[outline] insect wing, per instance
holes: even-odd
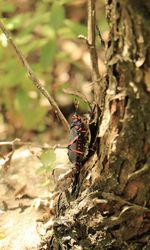
[[[78,152],[77,154],[78,148],[78,144],[79,136],[77,131],[74,126],[73,128],[72,126],[70,133],[70,144],[68,146],[68,154],[69,160],[73,163],[77,163],[78,161]]]
[[[77,165],[81,165],[86,154],[86,147],[87,135],[87,131],[86,131],[84,123],[82,121],[80,116],[78,115],[74,115],[73,118],[73,120],[70,127],[70,142],[68,146],[68,154],[69,160],[73,163]]]

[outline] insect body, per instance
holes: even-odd
[[[72,117],[72,122],[70,126],[70,142],[68,146],[68,156],[70,161],[78,166],[80,166],[85,158],[87,149],[86,147],[87,137],[87,131],[85,125],[82,120],[80,116],[81,115],[79,115],[75,113]]]

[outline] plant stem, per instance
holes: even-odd
[[[53,150],[57,148],[64,149],[68,148],[66,147],[68,146],[62,146],[58,144],[57,144],[53,146],[51,146],[45,143],[46,144],[39,144],[41,145],[31,142],[24,142],[22,141],[18,138],[15,139],[11,141],[0,141],[0,147],[3,146],[27,146],[36,147],[44,149],[53,149]],[[1,154],[0,156],[2,157]]]
[[[95,84],[94,85],[94,90],[96,103],[98,103],[98,102],[99,96],[98,98],[99,93],[98,88],[99,90],[100,75],[98,67],[98,59],[96,47],[96,12],[95,8],[96,0],[88,0],[88,26],[87,43],[89,48],[91,60],[92,68],[92,80]]]

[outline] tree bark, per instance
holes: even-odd
[[[59,210],[59,214],[54,223],[53,229],[54,235],[53,242],[49,249],[94,249],[150,249],[150,237],[149,233],[150,229],[150,3],[146,0],[107,0],[106,5],[106,13],[109,25],[110,33],[106,51],[107,70],[106,75],[102,82],[108,88],[105,92],[105,103],[98,135],[97,136],[97,147],[95,152],[81,169],[75,188],[78,192],[72,192],[72,200],[68,202],[65,195],[61,198]],[[99,89],[106,89],[100,86]]]

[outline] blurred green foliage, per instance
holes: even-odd
[[[47,186],[51,184],[51,180],[52,180],[48,174],[49,173],[51,172],[52,174],[54,167],[55,169],[56,163],[56,155],[54,150],[52,149],[48,149],[50,150],[43,150],[39,158],[41,162],[41,167],[38,168],[36,172],[38,175],[42,175],[45,176],[45,180],[43,181],[42,186]]]
[[[0,15],[6,27],[10,30],[17,45],[21,50],[37,75],[42,81],[46,88],[55,96],[60,93],[61,89],[69,85],[69,82],[65,81],[58,86],[56,90],[52,83],[55,82],[55,75],[53,72],[57,64],[60,64],[64,62],[69,64],[73,62],[69,55],[60,49],[62,40],[65,39],[71,39],[75,40],[79,34],[86,35],[86,24],[83,22],[80,23],[67,17],[66,5],[74,1],[67,0],[49,0],[25,1],[26,5],[22,6],[22,1],[0,0],[1,11]],[[22,66],[14,52],[8,43],[4,35],[0,32],[0,103],[1,116],[0,118],[13,125],[15,129],[33,129],[37,131],[43,131],[45,128],[45,118],[49,109],[48,103],[44,101],[44,98],[37,91],[27,76],[27,72]],[[75,63],[73,67],[77,67]],[[104,27],[106,22],[104,21]]]
[[[56,157],[55,152],[54,150],[46,150],[48,151],[43,151],[40,157],[40,160],[42,165],[37,171],[38,174],[44,174],[48,172],[54,168],[55,166]]]

